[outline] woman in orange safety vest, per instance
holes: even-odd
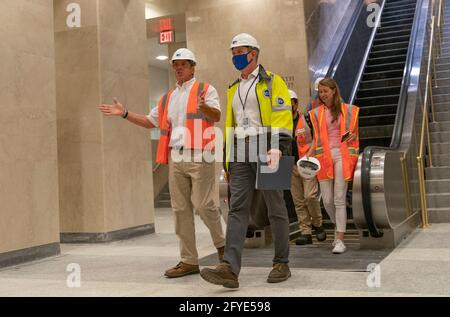
[[[326,78],[319,82],[319,98],[322,104],[309,112],[314,132],[314,138],[313,145],[308,152],[308,156],[315,156],[320,162],[321,168],[317,175],[319,182],[324,206],[331,219],[336,226],[336,230],[333,253],[342,253],[347,251],[343,241],[346,230],[347,215],[346,208],[346,197],[348,182],[352,181],[359,154],[358,119],[359,107],[343,103],[337,83],[332,78]]]

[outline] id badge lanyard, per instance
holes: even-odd
[[[255,78],[247,91],[244,102],[242,99],[240,89],[240,84],[238,87],[238,93],[239,99],[243,109],[244,118],[243,119],[243,127],[245,130],[249,128],[250,126],[250,121],[245,111],[246,104],[248,99],[249,93],[254,85],[256,81],[259,77],[259,75],[255,77]]]

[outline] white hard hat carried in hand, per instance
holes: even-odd
[[[230,46],[230,50],[236,47],[241,47],[245,46],[252,47],[259,49],[261,48],[258,44],[256,39],[252,36],[246,33],[242,33],[240,34],[239,34],[234,37]]]
[[[185,48],[179,48],[174,54],[171,61],[172,61],[172,63],[177,60],[188,60],[194,62],[195,64],[197,63],[196,60],[195,56],[193,52]]]
[[[297,95],[293,90],[289,90],[289,94],[291,99],[297,99],[298,101],[298,97]]]
[[[310,179],[315,177],[320,170],[321,166],[319,160],[313,157],[304,157],[300,159],[299,159],[297,163],[298,173],[299,171],[300,176],[306,179]]]

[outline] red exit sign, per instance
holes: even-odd
[[[164,44],[173,43],[174,41],[174,31],[162,31],[164,32],[160,32],[160,44]]]
[[[159,31],[166,31],[173,30],[173,23],[171,18],[163,18],[159,20]]]

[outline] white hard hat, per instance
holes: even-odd
[[[297,95],[293,90],[289,90],[289,94],[291,99],[297,99],[298,101],[298,97]]]
[[[237,47],[247,46],[252,47],[259,49],[261,48],[258,44],[256,39],[252,36],[246,33],[242,33],[240,34],[239,34],[234,37],[230,46],[230,49]]]
[[[314,88],[316,92],[317,91],[319,90],[318,86],[319,88],[319,84],[324,78],[325,77],[321,77],[317,78],[314,84]]]
[[[310,179],[316,176],[320,169],[321,168],[319,160],[313,157],[302,157],[297,163],[297,165],[298,171],[300,175],[301,176],[306,179]]]
[[[171,61],[172,61],[172,63],[177,60],[188,60],[194,62],[195,64],[197,63],[193,52],[185,48],[179,48],[174,54]]]

